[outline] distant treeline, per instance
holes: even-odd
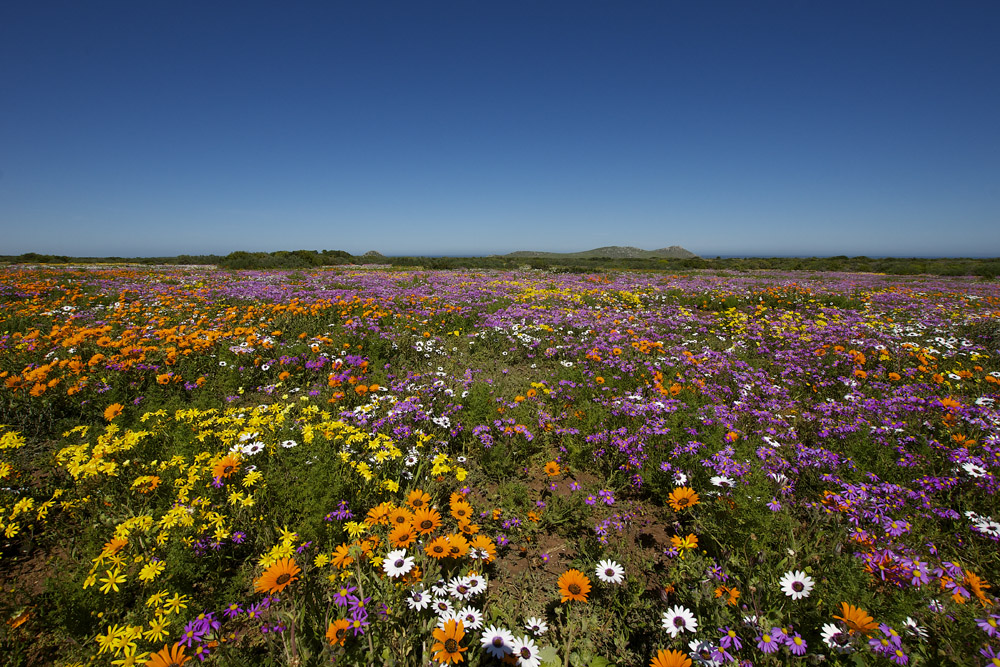
[[[850,257],[844,256],[800,258],[789,257],[753,258],[627,259],[615,258],[527,258],[498,255],[481,257],[387,257],[377,254],[355,255],[339,250],[296,250],[292,251],[260,252],[235,251],[225,256],[211,255],[181,255],[173,257],[74,257],[28,253],[16,256],[0,256],[0,263],[60,264],[77,263],[128,263],[148,265],[214,265],[224,269],[303,269],[352,264],[379,264],[400,267],[419,267],[429,269],[509,269],[527,268],[570,273],[589,273],[610,270],[651,270],[671,272],[698,270],[767,270],[788,271],[792,270],[879,273],[902,275],[978,276],[984,278],[1000,277],[1000,258],[871,258],[864,256]]]

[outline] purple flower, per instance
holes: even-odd
[[[230,619],[235,618],[244,611],[237,603],[232,603],[223,611],[223,615]]]
[[[1000,615],[991,614],[988,618],[982,619],[975,619],[980,629],[990,637],[998,637],[998,622],[1000,622]]]
[[[350,601],[354,596],[351,594],[356,591],[356,588],[347,584],[342,584],[334,595],[333,600],[334,604],[341,607],[347,607]]]
[[[233,533],[232,538],[233,543],[238,544],[242,544],[246,537],[245,533],[241,531],[237,531]]]
[[[758,649],[767,654],[774,653],[779,649],[780,645],[771,634],[766,632],[756,637]]]
[[[718,629],[722,636],[720,637],[719,644],[722,648],[727,649],[731,648],[735,651],[739,651],[742,647],[742,643],[737,633],[729,625]]]

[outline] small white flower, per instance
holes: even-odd
[[[598,563],[595,572],[597,578],[606,583],[617,584],[621,583],[624,579],[625,570],[620,564],[611,560],[603,560]]]
[[[407,597],[407,604],[410,609],[420,611],[428,607],[431,600],[430,594],[425,591],[419,590],[421,591],[413,591],[410,596]]]
[[[451,609],[439,614],[438,617],[437,627],[443,629],[448,621],[462,621],[462,611],[455,609]]]
[[[798,600],[802,598],[808,597],[814,586],[814,580],[801,571],[789,571],[783,576],[779,582],[782,591],[794,600]]]
[[[518,639],[515,639],[512,648],[513,655],[518,658],[520,667],[539,667],[541,660],[537,647],[531,637],[526,635]]]
[[[850,653],[854,650],[850,643],[850,637],[849,633],[836,624],[830,623],[825,623],[822,628],[822,639],[827,646],[839,653]]]
[[[469,630],[477,630],[482,627],[483,621],[483,616],[482,612],[474,607],[466,607],[456,614],[457,620],[463,621],[465,628]]]
[[[493,626],[489,626],[483,632],[480,642],[484,649],[493,657],[500,660],[513,653],[513,647],[515,640],[513,634],[508,630],[504,628]]]
[[[697,628],[697,621],[694,617],[691,611],[679,605],[669,609],[663,613],[661,623],[663,628],[674,638],[685,631],[694,633]]]
[[[462,576],[453,578],[448,584],[447,588],[449,595],[457,599],[466,600],[472,596],[470,585],[466,577],[460,577]]]
[[[299,444],[294,440],[289,439],[284,441],[280,443],[282,447],[288,449],[296,447]]]
[[[383,560],[382,567],[386,574],[391,578],[398,578],[410,572],[414,566],[414,557],[407,557],[405,549],[401,549],[389,552]]]
[[[487,579],[483,576],[476,575],[467,575],[465,578],[469,587],[470,593],[472,595],[477,595],[485,591],[487,587]],[[484,558],[488,557],[488,553],[484,551]]]
[[[547,631],[548,627],[547,623],[542,619],[535,617],[528,618],[524,627],[527,630],[536,636],[541,636]]]
[[[962,465],[963,470],[972,477],[978,478],[986,475],[988,471],[984,468],[974,463],[969,462]]]
[[[439,617],[445,614],[452,612],[454,608],[450,601],[445,598],[435,598],[430,605],[432,609]]]
[[[723,663],[712,657],[717,647],[707,640],[702,640],[694,639],[689,642],[689,655],[695,664],[707,667],[717,667]]]
[[[906,632],[923,638],[927,638],[928,634],[925,628],[919,626],[917,622],[910,617],[907,617],[903,623],[903,626]]]
[[[711,478],[710,482],[715,486],[723,488],[731,488],[734,484],[734,480],[727,476],[716,476]]]

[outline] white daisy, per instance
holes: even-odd
[[[782,591],[794,600],[798,600],[802,598],[808,597],[815,584],[813,579],[800,571],[789,571],[783,576],[779,582]]]
[[[669,609],[663,613],[661,622],[662,626],[671,636],[675,638],[684,631],[693,632],[697,629],[697,621],[694,617],[691,611],[679,605]]]
[[[515,640],[512,647],[514,656],[518,658],[520,667],[538,667],[541,662],[538,649],[533,640],[533,639],[526,635]]]
[[[433,594],[437,597],[444,597],[448,595],[448,582],[444,579],[438,579],[435,583],[431,585],[431,590]]]
[[[283,441],[280,443],[282,447],[288,449],[296,447],[299,444],[294,440],[290,439]]]
[[[919,625],[915,619],[908,617],[904,620],[903,625],[904,629],[909,633],[926,639],[928,636],[926,629]]]
[[[470,630],[477,630],[482,627],[483,621],[483,616],[482,612],[474,607],[467,607],[456,613],[457,620],[463,621],[465,629]]]
[[[474,574],[465,576],[471,595],[476,595],[485,591],[487,587],[487,577]],[[487,558],[489,553],[483,550],[482,555],[483,558]]]
[[[459,576],[454,578],[447,584],[448,594],[457,599],[466,600],[472,596],[471,589],[466,577]]]
[[[536,636],[541,636],[547,631],[548,627],[547,623],[542,619],[535,617],[528,618],[524,627],[527,630]]]
[[[854,650],[850,643],[850,635],[838,625],[833,623],[827,623],[823,625],[821,633],[824,643],[829,647],[839,653],[850,653]]]
[[[493,657],[500,660],[513,653],[514,636],[509,630],[494,626],[489,626],[483,632],[480,642],[484,649]]]
[[[389,552],[383,560],[382,567],[388,577],[393,578],[401,577],[411,571],[414,566],[414,557],[407,557],[405,548]]]
[[[982,477],[986,475],[988,471],[984,468],[972,462],[969,462],[962,465],[963,470],[972,477]]]
[[[715,659],[712,656],[716,648],[712,643],[706,640],[702,640],[694,639],[689,642],[689,655],[695,664],[702,665],[708,667],[717,667],[723,663]]]
[[[255,441],[247,444],[242,447],[241,450],[244,454],[248,456],[252,456],[257,454],[264,450],[266,446],[263,442],[259,441]]]
[[[444,598],[435,598],[431,604],[431,609],[440,616],[450,612],[453,610],[453,606],[451,602]]]
[[[431,599],[430,594],[425,591],[419,590],[412,592],[407,598],[407,604],[410,609],[417,611],[421,611],[429,606]]]
[[[605,583],[618,584],[624,580],[624,568],[616,562],[611,560],[603,560],[598,563],[595,571],[596,577]]]
[[[437,627],[443,629],[448,621],[462,621],[462,611],[454,609],[452,609],[438,615],[438,620]]]
[[[711,484],[723,488],[731,488],[734,484],[734,480],[727,476],[715,476],[710,479]]]

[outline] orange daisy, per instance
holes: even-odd
[[[350,628],[350,622],[345,619],[340,619],[330,623],[325,636],[331,645],[339,645],[343,646],[348,636],[348,631]]]
[[[427,507],[423,507],[416,510],[414,514],[413,524],[415,529],[422,535],[427,535],[435,531],[441,524],[441,515],[437,510]]]
[[[450,534],[446,537],[448,545],[448,555],[452,558],[461,558],[467,554],[470,546],[468,540],[461,534]]]
[[[407,503],[414,511],[428,507],[431,500],[430,495],[419,489],[410,492],[407,497]]]
[[[659,650],[656,655],[652,659],[650,663],[650,667],[691,667],[692,661],[683,652],[672,650]]]
[[[574,601],[587,602],[587,596],[591,589],[590,580],[581,572],[574,569],[570,569],[563,573],[558,580],[558,586],[562,597],[560,602]]]
[[[446,557],[449,552],[449,544],[447,540],[444,536],[439,536],[425,546],[425,551],[431,558],[440,559]]]
[[[416,538],[417,534],[412,526],[409,523],[401,525],[395,526],[391,531],[388,538],[393,547],[398,548],[403,548],[408,546],[413,543]]]
[[[450,514],[456,519],[460,520],[467,520],[471,518],[473,514],[473,509],[471,505],[463,501],[458,502],[452,502]]]
[[[834,615],[833,618],[843,621],[847,626],[850,633],[856,633],[871,634],[878,625],[870,615],[866,611],[842,601],[841,606],[841,616]]]
[[[215,478],[228,478],[239,469],[240,461],[240,457],[236,454],[229,454],[217,462],[212,468],[212,476]]]
[[[435,660],[443,664],[448,664],[462,662],[464,658],[461,653],[467,651],[468,647],[462,647],[459,643],[465,635],[463,621],[449,620],[442,628],[438,628],[433,631],[433,638],[438,641],[430,647]]]
[[[674,511],[680,511],[694,506],[699,503],[699,496],[694,490],[688,487],[680,487],[673,490],[668,497],[668,503]]]
[[[291,583],[298,579],[297,574],[301,571],[295,562],[293,558],[288,558],[279,560],[268,568],[259,579],[255,580],[255,591],[269,593],[278,593]]]
[[[398,527],[400,525],[412,523],[413,515],[411,511],[405,508],[398,507],[389,513],[388,518],[390,526]]]
[[[191,656],[185,655],[185,647],[179,643],[170,648],[167,644],[159,651],[151,655],[144,664],[149,667],[179,667],[191,659]]]

